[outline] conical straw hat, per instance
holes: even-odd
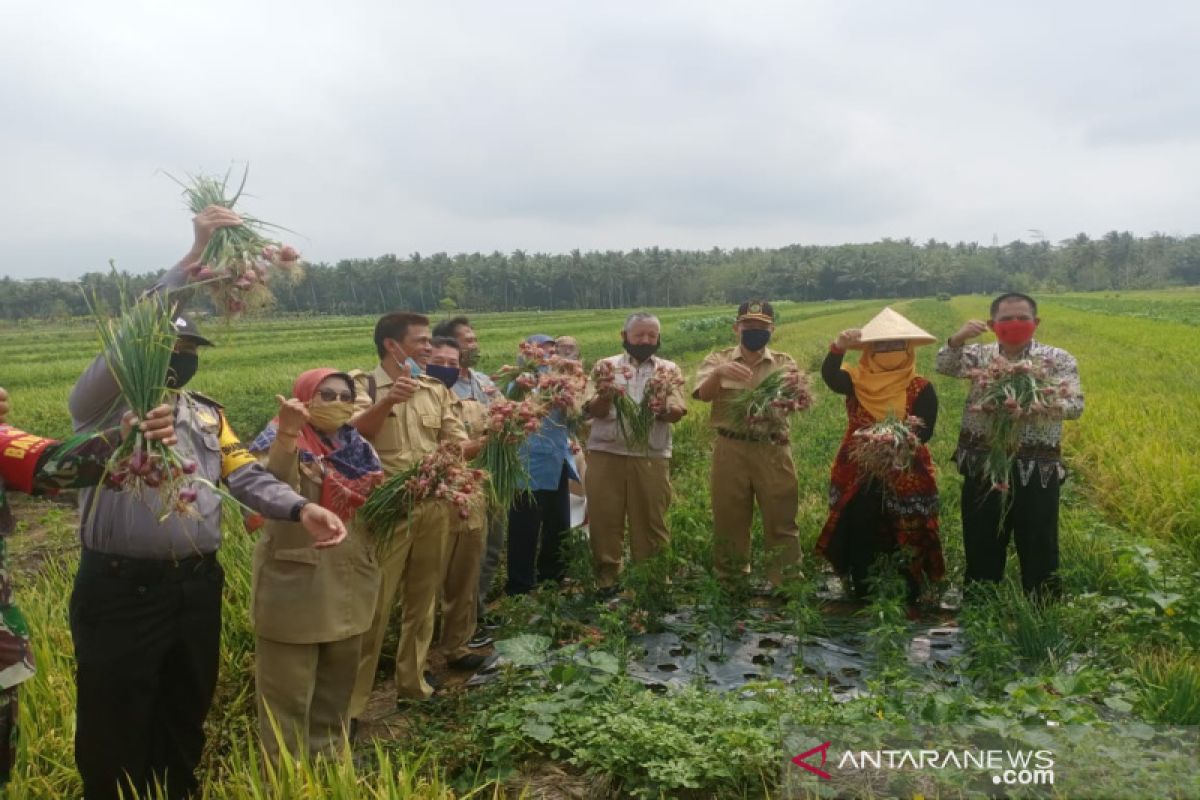
[[[936,342],[936,338],[900,314],[889,307],[886,307],[863,327],[860,342],[864,344],[872,342],[892,340],[908,340],[917,345],[929,344]]]

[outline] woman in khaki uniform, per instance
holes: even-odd
[[[353,521],[353,513],[382,477],[381,463],[373,449],[348,422],[354,408],[354,385],[348,375],[332,369],[314,369],[301,374],[295,381],[292,399],[279,398],[280,412],[249,448],[265,460],[266,468],[306,498],[327,508],[347,522],[348,538],[338,547],[317,550],[301,524],[277,521],[269,522],[255,549],[251,614],[256,634],[256,683],[261,738],[268,753],[277,758],[280,740],[291,756],[337,751],[350,724],[349,707],[360,655],[362,635],[371,624],[380,577],[365,531]]]

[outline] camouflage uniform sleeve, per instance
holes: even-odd
[[[35,489],[41,491],[94,486],[101,482],[108,460],[121,444],[120,429],[111,429],[85,438],[81,441],[71,440],[53,445],[41,457],[35,477]]]

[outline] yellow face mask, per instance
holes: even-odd
[[[332,402],[320,402],[309,406],[310,424],[316,429],[324,433],[333,433],[349,422],[354,413],[355,407],[352,402],[338,401]]]
[[[883,370],[891,370],[896,369],[904,365],[908,358],[908,354],[906,350],[897,350],[886,352],[877,352],[873,354],[873,362]]]

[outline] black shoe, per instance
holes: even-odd
[[[481,627],[475,630],[475,632],[471,639],[467,642],[467,647],[471,649],[478,649],[486,647],[494,643],[494,638]]]
[[[441,680],[436,677],[431,671],[425,671],[423,676],[426,683],[436,692],[442,688],[443,684]]]
[[[503,620],[496,614],[488,613],[479,618],[478,623],[478,627],[484,630],[493,631],[499,628],[503,625]]]
[[[468,654],[459,658],[446,662],[449,667],[457,670],[472,671],[478,670],[491,664],[497,659],[497,655]]]
[[[610,600],[618,595],[620,591],[620,587],[614,584],[610,586],[597,588],[596,593],[599,600],[604,601]]]

